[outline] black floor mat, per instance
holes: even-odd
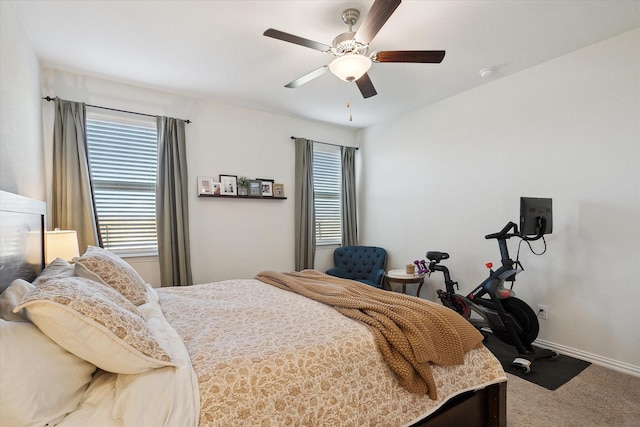
[[[555,390],[577,375],[592,363],[587,362],[562,354],[556,359],[549,358],[539,359],[532,362],[530,373],[523,373],[515,369],[511,364],[518,355],[516,348],[501,341],[493,335],[488,333],[484,344],[496,357],[501,363],[505,371],[550,390]]]

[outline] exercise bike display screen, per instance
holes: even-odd
[[[546,234],[551,234],[553,226],[552,221],[552,198],[542,198],[520,197],[520,236],[536,236]]]

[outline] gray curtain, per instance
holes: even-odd
[[[161,286],[169,286],[192,285],[192,279],[190,253],[187,182],[188,178],[187,169],[185,131],[185,124],[183,120],[158,116],[156,119],[158,135],[158,168],[156,192],[156,210],[159,260],[161,276]]]
[[[51,212],[51,225],[61,229],[77,231],[80,254],[84,253],[88,245],[97,246],[101,245],[91,178],[86,131],[86,104],[62,100],[57,97],[54,100],[55,110],[53,144],[53,166]]]
[[[314,268],[314,263],[316,246],[315,225],[314,195],[313,178],[313,142],[303,138],[295,138],[295,271]]]
[[[356,199],[355,155],[356,149],[353,147],[342,146],[341,149],[341,165],[342,169],[341,192],[342,224],[342,246],[354,246],[358,245],[357,217]]]

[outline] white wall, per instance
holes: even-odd
[[[539,258],[523,247],[520,258],[526,268],[514,286],[517,294],[535,308],[539,303],[549,306],[549,319],[541,321],[541,339],[620,362],[640,374],[640,290],[637,265],[640,255],[640,30],[636,30],[420,109],[390,122],[368,128],[359,134],[363,167],[359,191],[361,219],[360,227],[362,243],[385,246],[390,252],[389,267],[398,267],[424,256],[427,250],[448,251],[452,257],[447,263],[467,293],[486,276],[486,261],[500,262],[496,242],[484,240],[484,235],[498,230],[510,220],[517,222],[520,196],[553,197],[554,231],[547,239],[548,252]],[[423,288],[423,296],[435,300],[435,289],[442,285],[441,278],[435,273]]]
[[[45,199],[41,117],[39,84],[40,66],[23,30],[15,15],[11,4],[7,2],[0,2],[0,39],[1,43],[0,56],[0,150],[0,189],[39,200]]]
[[[189,119],[194,122],[186,126],[189,178],[190,233],[193,279],[195,284],[226,279],[252,277],[261,270],[289,271],[294,269],[294,145],[290,137],[295,136],[347,145],[355,145],[356,133],[351,129],[221,104],[213,101],[172,94],[119,83],[98,78],[45,68],[42,73],[42,94],[108,107]],[[197,176],[216,176],[220,174],[244,175],[253,178],[273,179],[285,185],[286,200],[269,200],[198,198],[196,186]],[[159,273],[156,259],[127,259],[144,278],[155,286],[159,285]],[[53,103],[45,103],[43,107],[47,159],[50,155]]]

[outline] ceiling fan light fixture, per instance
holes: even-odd
[[[478,72],[482,78],[485,78],[492,77],[495,72],[495,69],[493,68],[484,68]]]
[[[348,54],[336,58],[329,64],[329,68],[332,73],[342,80],[351,82],[357,80],[369,70],[372,64],[372,62],[370,58],[366,56],[358,54]]]

